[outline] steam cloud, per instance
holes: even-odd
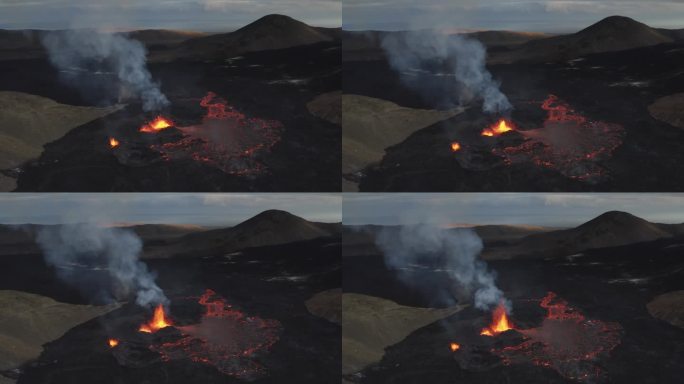
[[[137,304],[143,306],[160,303],[165,304],[168,300],[161,289],[155,282],[155,277],[139,259],[142,248],[142,240],[130,230],[81,224],[42,227],[37,234],[37,242],[43,251],[46,262],[55,268],[60,278],[79,289],[93,299],[107,302],[135,294]],[[104,278],[103,273],[108,273],[109,281]]]
[[[106,33],[80,29],[52,32],[44,35],[42,42],[48,52],[51,63],[60,70],[66,72],[96,70],[101,73],[105,71],[113,72],[119,80],[121,87],[133,96],[140,98],[145,111],[158,110],[168,105],[169,101],[161,91],[158,84],[153,81],[151,75],[146,66],[146,49],[139,41],[128,38],[122,34]],[[86,87],[83,81],[76,81],[77,86]]]
[[[475,306],[480,309],[487,310],[499,304],[504,298],[503,292],[495,284],[496,274],[488,269],[486,263],[477,258],[483,248],[483,242],[474,230],[466,228],[452,229],[448,230],[424,224],[395,228],[386,228],[380,231],[376,238],[376,243],[384,254],[386,263],[389,267],[401,271],[414,268],[418,266],[444,269],[451,279],[457,282],[462,293],[473,297]],[[415,274],[399,272],[399,276],[415,287],[424,287],[425,282],[415,280]],[[432,287],[430,294],[433,295],[447,292],[436,292]],[[436,289],[446,290],[446,287],[441,286]]]
[[[499,86],[485,66],[486,48],[477,40],[460,35],[449,35],[441,33],[428,31],[411,32],[388,34],[381,42],[383,49],[387,52],[390,64],[401,75],[404,82],[414,88],[425,96],[434,97],[435,88],[443,87],[445,83],[441,78],[437,84],[426,81],[424,76],[420,78],[415,77],[416,72],[428,72],[436,65],[446,65],[461,86],[456,89],[445,89],[436,91],[440,93],[456,94],[461,105],[465,105],[476,99],[481,99],[483,103],[483,111],[490,113],[504,113],[511,110],[512,106],[507,97],[500,91]]]

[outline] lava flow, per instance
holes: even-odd
[[[184,134],[183,138],[177,141],[163,144],[153,145],[153,149],[157,150],[165,160],[174,160],[191,159],[218,168],[227,173],[238,175],[253,175],[261,172],[265,169],[260,160],[260,156],[269,151],[280,139],[280,133],[283,127],[279,121],[249,117],[238,111],[213,92],[209,92],[200,102],[200,106],[206,109],[206,113],[200,124],[177,128]]]
[[[492,322],[489,326],[482,329],[479,335],[490,336],[494,336],[509,330],[514,329],[512,325],[507,316],[506,309],[503,303],[500,303],[494,311],[492,317]]]
[[[563,376],[569,379],[586,382],[595,382],[603,380],[603,374],[600,367],[599,360],[604,357],[620,343],[620,335],[623,329],[619,324],[586,319],[584,315],[554,293],[550,291],[540,302],[540,306],[548,311],[540,327],[515,330],[524,336],[525,340],[521,344],[492,349],[492,353],[500,357],[505,365],[530,363],[554,369]]]
[[[489,137],[498,136],[507,132],[514,130],[512,123],[508,122],[504,119],[501,119],[499,122],[487,128],[482,131],[481,135]]]
[[[160,329],[173,325],[166,317],[163,306],[160,303],[155,309],[153,318],[150,322],[146,324],[142,324],[139,329],[140,332],[153,333]]]
[[[173,126],[173,122],[161,116],[157,116],[153,121],[142,126],[139,130],[140,132],[149,133],[155,133]]]
[[[115,138],[110,138],[109,141],[110,148],[114,148],[120,145],[120,142]]]
[[[151,350],[160,353],[163,361],[168,361],[182,359],[189,359],[195,362],[212,366],[227,375],[247,380],[251,380],[265,375],[265,369],[255,360],[266,352],[278,341],[281,325],[277,320],[264,319],[254,316],[249,316],[234,308],[212,290],[206,290],[204,294],[199,298],[198,303],[204,307],[204,312],[199,323],[185,326],[175,326],[184,335],[178,340],[149,346]]]
[[[590,120],[576,111],[568,104],[554,95],[549,95],[541,104],[541,108],[548,113],[542,128],[526,130],[517,130],[526,140],[519,145],[502,148],[494,148],[493,153],[502,157],[507,164],[515,164],[525,162],[531,162],[535,165],[556,170],[566,177],[589,183],[597,183],[606,177],[606,170],[602,167],[598,163],[611,157],[613,153],[622,143],[624,128],[620,125],[616,124]]]

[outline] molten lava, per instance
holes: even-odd
[[[514,329],[512,324],[507,317],[506,308],[501,302],[494,311],[492,317],[492,323],[487,327],[482,329],[479,335],[490,336],[494,336],[498,334],[509,330]]]
[[[119,343],[120,342],[116,339],[110,339],[109,338],[108,343],[110,347],[111,348],[116,347]]]
[[[211,366],[223,373],[241,379],[251,381],[262,376],[266,373],[266,369],[258,363],[258,359],[269,352],[271,348],[279,339],[279,335],[282,327],[278,321],[254,316],[249,316],[235,308],[215,292],[207,289],[198,301],[205,309],[199,323],[182,326],[175,326],[182,334],[182,338],[172,341],[167,341],[151,345],[150,350],[160,353],[162,361],[169,361],[183,359],[189,359],[195,362]]]
[[[454,352],[460,349],[460,345],[457,343],[452,342],[451,344],[450,342],[450,349],[453,353]]]
[[[461,147],[460,143],[456,142],[452,142],[451,144],[451,148],[452,152],[456,152],[460,150],[461,148]]]
[[[506,121],[505,119],[501,119],[499,122],[487,128],[482,131],[481,135],[489,137],[498,136],[507,132],[514,130],[514,129],[511,123]]]
[[[139,130],[140,132],[151,133],[155,133],[162,130],[173,126],[173,122],[161,116],[159,116],[153,120],[153,121],[142,126]]]
[[[150,322],[146,324],[142,324],[139,329],[140,332],[153,333],[161,329],[172,325],[169,319],[168,321],[166,318],[163,306],[160,303],[155,309],[153,318]]]
[[[606,170],[601,166],[601,162],[610,158],[615,150],[622,144],[622,138],[624,134],[624,128],[618,124],[592,120],[576,111],[566,102],[553,95],[549,95],[541,104],[541,109],[548,113],[542,128],[516,131],[527,140],[518,145],[493,149],[493,153],[503,158],[506,164],[516,164],[526,162],[531,162],[537,166],[552,169],[569,178],[595,184],[606,178]]]
[[[549,292],[540,302],[540,306],[548,311],[540,326],[528,329],[514,329],[525,337],[524,341],[516,345],[494,348],[491,352],[500,357],[504,365],[517,364],[533,364],[553,369],[566,378],[577,381],[591,383],[601,382],[604,378],[601,360],[607,356],[620,343],[622,328],[619,324],[590,319],[586,319],[582,313],[569,305],[567,301],[560,298],[553,292]]]
[[[110,138],[109,140],[109,144],[111,148],[114,148],[120,145],[120,142],[115,138]]]
[[[199,124],[190,126],[176,127],[184,134],[180,140],[153,145],[152,149],[158,151],[163,159],[169,161],[191,159],[219,169],[229,174],[245,176],[263,173],[265,169],[262,159],[263,155],[271,150],[274,145],[280,141],[280,136],[283,126],[279,121],[250,117],[239,111],[222,98],[212,92],[208,92],[206,96],[202,98],[199,104],[206,109],[206,113]]]

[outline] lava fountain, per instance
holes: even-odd
[[[498,136],[510,131],[514,130],[512,123],[505,120],[506,119],[501,119],[499,122],[487,128],[482,131],[481,136],[491,137]]]
[[[253,380],[266,374],[266,369],[257,362],[258,357],[267,354],[273,345],[278,341],[282,326],[277,320],[265,319],[255,316],[250,316],[235,308],[215,292],[207,289],[203,295],[199,298],[198,303],[205,308],[200,323],[182,326],[174,326],[183,334],[180,339],[151,345],[150,350],[160,353],[162,361],[169,361],[188,358],[195,362],[212,366],[227,375],[246,380]]]
[[[452,142],[450,147],[452,152],[456,152],[460,150],[461,148],[461,144],[458,142]]]
[[[173,126],[173,122],[172,121],[161,116],[157,116],[153,121],[142,126],[139,130],[140,132],[149,133],[155,133]]]
[[[116,347],[119,343],[120,342],[116,339],[110,338],[108,341],[108,345],[112,348]]]
[[[542,127],[528,130],[515,130],[527,140],[518,145],[492,149],[494,154],[503,158],[506,164],[515,164],[525,162],[531,162],[537,166],[552,169],[569,178],[593,184],[597,183],[606,178],[606,170],[601,166],[601,162],[610,159],[617,148],[622,145],[624,129],[621,125],[596,120],[592,120],[575,110],[566,102],[554,95],[549,95],[541,104],[541,109],[547,112],[547,116]]]
[[[283,126],[279,121],[250,117],[228,104],[226,100],[209,91],[200,101],[199,105],[207,110],[199,124],[189,126],[177,127],[183,136],[180,140],[161,144],[156,144],[151,147],[160,153],[163,159],[170,160],[192,159],[222,170],[227,173],[237,175],[254,175],[262,173],[265,167],[261,161],[264,154],[269,152],[274,145],[280,141],[280,136]]]
[[[114,148],[120,145],[120,141],[115,138],[109,138],[109,142],[110,148]]]
[[[501,302],[494,311],[492,315],[492,322],[489,326],[482,329],[479,335],[488,336],[494,336],[509,330],[514,329],[513,324],[509,320],[507,315],[505,306]]]
[[[450,350],[453,352],[455,352],[460,349],[460,345],[457,343],[454,342],[450,343]]]
[[[584,382],[600,382],[605,379],[601,362],[620,342],[623,328],[617,323],[605,322],[593,319],[588,319],[578,310],[570,306],[567,301],[560,298],[554,292],[548,292],[546,296],[542,298],[539,305],[548,311],[540,326],[528,329],[515,329],[525,337],[522,343],[493,349],[491,352],[500,357],[504,365],[529,363],[553,369],[563,376],[569,379]]]
[[[139,332],[149,333],[153,333],[161,329],[172,325],[171,321],[167,319],[163,307],[160,303],[155,309],[153,319],[149,323],[143,324],[139,327]]]

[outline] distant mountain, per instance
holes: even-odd
[[[121,33],[142,43],[147,46],[156,45],[163,45],[174,44],[189,40],[190,39],[208,36],[209,34],[201,32],[176,30],[154,29],[148,29],[144,30],[138,30]]]
[[[590,249],[594,249],[627,245],[636,243],[653,241],[684,234],[684,224],[663,224],[653,223],[625,212],[609,211],[575,228],[530,235],[523,238],[511,245],[487,250],[482,257],[489,258],[537,257],[564,257]]]
[[[527,62],[568,60],[591,54],[625,50],[667,43],[671,43],[684,37],[680,31],[653,28],[628,17],[618,16],[610,16],[576,33],[546,38],[527,42],[509,51],[503,51],[495,52],[490,55],[490,62]]]
[[[331,41],[341,32],[337,29],[313,27],[284,15],[271,14],[263,17],[244,27],[233,32],[213,35],[189,40],[183,43],[176,51],[175,56],[190,59],[230,58],[251,52],[282,49]]]
[[[401,227],[397,226],[363,225],[358,226],[344,226],[342,243],[344,256],[364,256],[381,252],[376,245],[375,240],[375,235],[381,231],[399,231]],[[490,245],[499,246],[513,244],[523,238],[532,234],[551,232],[558,228],[524,225],[481,225],[468,227],[473,229],[483,241],[486,250]],[[449,230],[458,230],[458,228],[454,228]]]
[[[343,60],[348,61],[355,61],[378,60],[383,58],[385,54],[382,45],[382,41],[387,37],[393,35],[411,34],[411,31],[342,31]],[[505,47],[518,45],[532,40],[541,39],[552,35],[542,33],[507,31],[484,31],[457,33],[452,33],[440,31],[434,31],[434,33],[443,33],[452,36],[467,36],[480,41],[483,44],[488,47]],[[427,32],[423,30],[418,32]]]
[[[511,46],[549,37],[553,35],[545,33],[535,32],[503,31],[494,30],[490,31],[478,31],[465,34],[467,36],[476,39],[488,47]]]
[[[0,29],[0,61],[41,57],[45,56],[45,52],[41,42],[42,35],[47,31],[35,30],[6,30]]]
[[[545,233],[553,230],[556,228],[526,225],[480,225],[473,228],[482,239],[485,244],[489,243],[516,240],[532,234]]]
[[[42,38],[47,34],[64,32],[64,30],[4,30],[0,29],[0,61],[6,60],[39,58],[46,57],[46,52],[42,44]],[[154,29],[138,30],[117,33],[139,41],[149,49],[171,46],[193,38],[208,36],[206,33],[189,31]]]
[[[140,225],[128,226],[126,227],[134,232],[144,241],[151,241],[166,240],[171,238],[175,238],[192,233],[206,231],[207,229],[203,227],[195,225],[183,225],[161,224],[144,224]]]
[[[145,251],[145,257],[165,257],[182,256],[186,257],[205,256],[235,252],[248,248],[276,245],[308,240],[325,237],[339,236],[341,232],[341,224],[311,222],[287,212],[278,210],[267,210],[233,227],[188,234],[176,240],[162,246],[149,248]]]

